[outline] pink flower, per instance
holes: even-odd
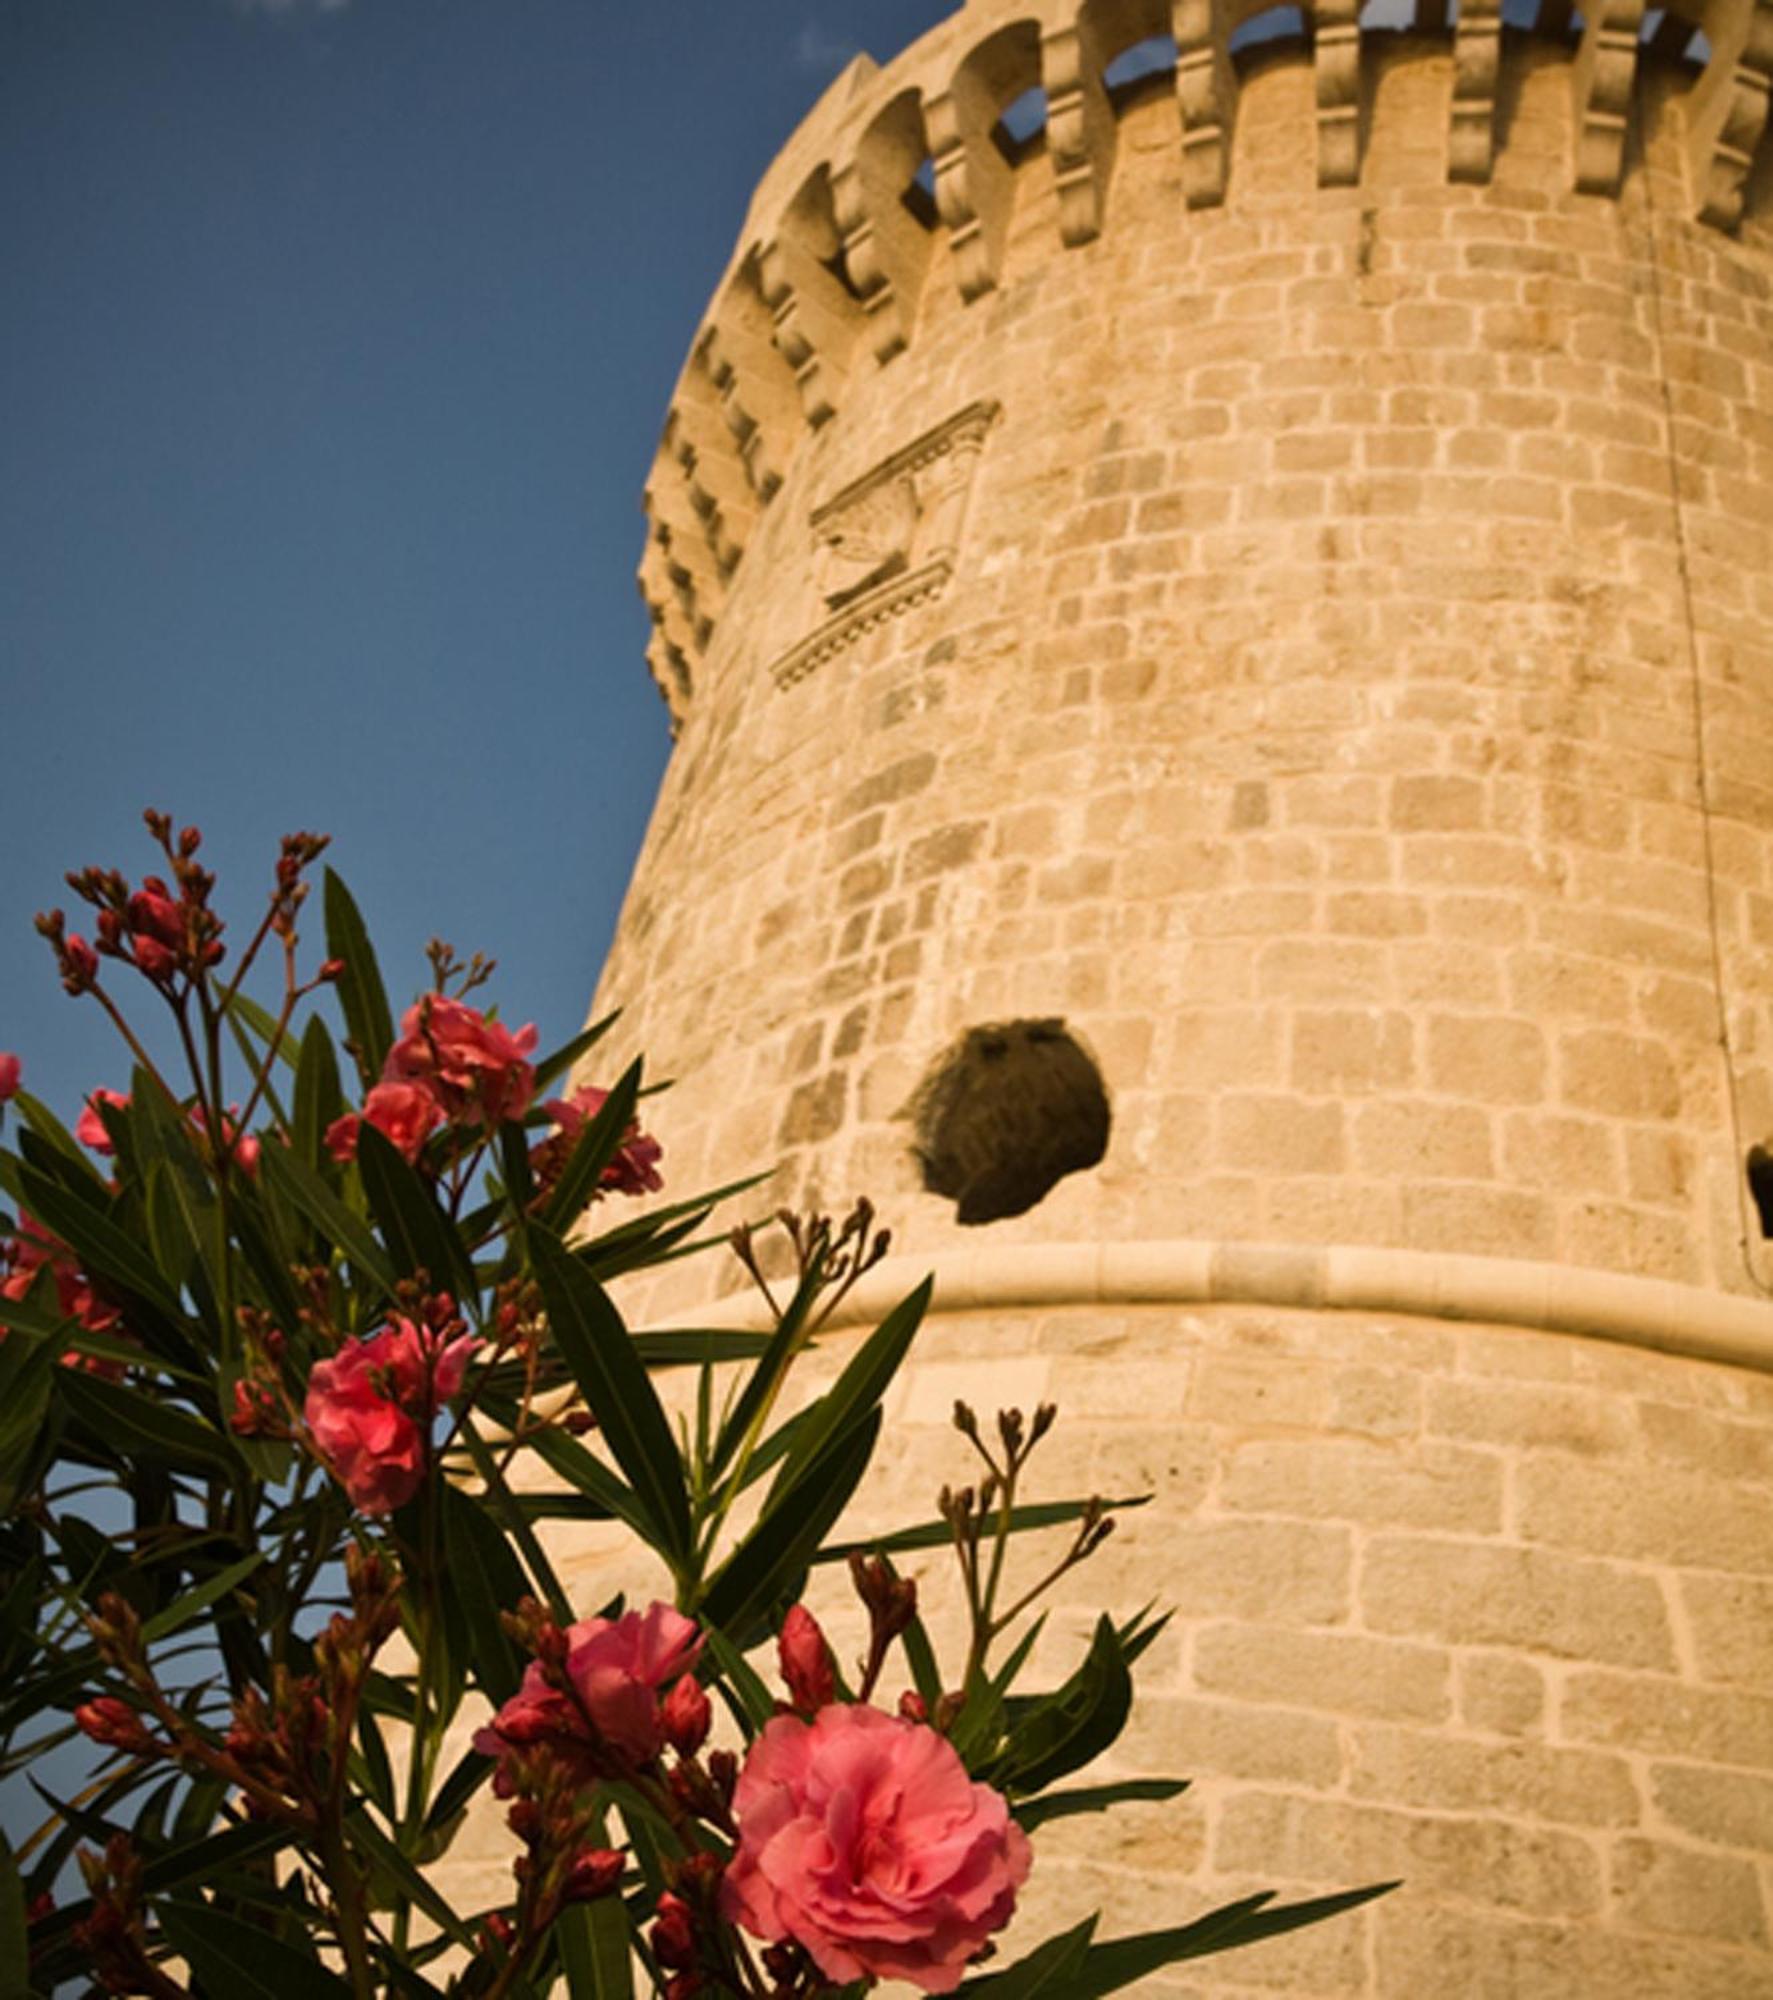
[[[634,1196],[663,1189],[664,1182],[656,1167],[663,1153],[657,1141],[641,1131],[638,1121],[630,1123],[620,1147],[605,1167],[599,1181],[602,1188]],[[609,1093],[593,1084],[576,1089],[569,1098],[548,1100],[544,1107],[569,1146],[576,1141],[586,1123],[600,1111]]]
[[[229,1106],[222,1118],[222,1147],[232,1149],[232,1158],[249,1177],[256,1175],[261,1148],[260,1139],[250,1134],[237,1136],[238,1106]],[[201,1105],[193,1105],[190,1116],[200,1132],[207,1132],[207,1120]]]
[[[998,1792],[970,1780],[953,1745],[932,1729],[862,1705],[833,1705],[807,1723],[794,1716],[777,1716],[751,1745],[732,1801],[741,1836],[721,1889],[725,1915],[769,1942],[791,1938],[804,1947],[827,1979],[841,1985],[864,1978],[900,1979],[929,1992],[951,1992],[992,1933],[1008,1922],[1031,1862],[1029,1843]]]
[[[604,1747],[633,1765],[656,1758],[664,1738],[659,1690],[692,1670],[703,1643],[695,1622],[664,1603],[654,1603],[643,1613],[630,1610],[617,1620],[595,1618],[574,1624],[566,1632],[565,1674],[571,1693],[550,1684],[541,1662],[531,1662],[518,1691],[474,1737],[474,1748],[502,1760],[541,1744],[576,1768],[586,1783],[598,1772],[597,1748]],[[513,1787],[503,1771],[496,1787],[504,1797]]]
[[[506,1119],[520,1118],[533,1098],[536,1078],[530,1062],[538,1037],[531,1024],[513,1033],[462,1002],[432,993],[408,1010],[402,1021],[400,1038],[393,1046],[384,1065],[383,1080],[425,1084],[453,1120],[480,1122],[491,1128]]]
[[[99,1110],[100,1105],[109,1105],[120,1110],[128,1109],[130,1102],[129,1095],[102,1088],[91,1092],[74,1128],[74,1136],[80,1143],[105,1156],[110,1156],[114,1149]]]
[[[0,1104],[10,1100],[20,1088],[22,1067],[19,1055],[9,1052],[0,1052]]]
[[[468,1333],[448,1341],[402,1317],[371,1338],[347,1344],[332,1358],[314,1364],[309,1380],[303,1411],[313,1440],[359,1511],[370,1516],[391,1513],[412,1497],[426,1475],[430,1426],[437,1410],[460,1390],[477,1339]]]
[[[359,1124],[365,1120],[392,1142],[410,1164],[416,1161],[429,1135],[443,1119],[443,1110],[430,1090],[419,1084],[394,1081],[378,1083],[366,1095],[361,1118],[356,1114],[346,1114],[328,1126],[324,1139],[331,1157],[342,1162],[355,1158]]]
[[[809,1716],[832,1702],[835,1692],[835,1673],[831,1651],[819,1625],[803,1605],[795,1604],[786,1614],[778,1638],[779,1666],[795,1709]]]
[[[27,1300],[45,1267],[51,1272],[56,1295],[56,1307],[62,1317],[74,1319],[88,1332],[112,1333],[120,1330],[121,1312],[100,1300],[70,1250],[22,1210],[19,1217],[20,1235],[0,1252],[8,1273],[0,1282],[0,1296],[17,1301]],[[94,1372],[117,1373],[116,1365],[93,1357],[80,1357],[77,1363]]]

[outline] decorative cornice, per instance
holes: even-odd
[[[824,623],[770,669],[778,686],[787,689],[862,637],[905,612],[940,596],[953,574],[952,557],[944,556],[878,585]]]
[[[945,1314],[1075,1307],[1259,1305],[1286,1309],[1383,1314],[1564,1333],[1773,1373],[1773,1304],[1625,1274],[1533,1261],[1355,1246],[1306,1246],[1182,1239],[1139,1243],[991,1244],[890,1259],[875,1268],[840,1303],[829,1324],[840,1327],[875,1321],[928,1274],[935,1278],[933,1312]],[[665,1324],[708,1325],[712,1319],[740,1330],[764,1330],[770,1321],[753,1292],[676,1316]]]

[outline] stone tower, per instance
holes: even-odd
[[[898,1255],[870,1302],[934,1269],[938,1309],[896,1402],[882,1516],[919,1519],[956,1465],[950,1401],[1060,1403],[1048,1487],[1156,1495],[1081,1580],[1077,1603],[1176,1603],[1118,1769],[1193,1776],[1189,1795],[1045,1844],[1046,1909],[1106,1906],[1111,1929],[1148,1928],[1256,1883],[1319,1888],[1402,1874],[1407,1889],[1362,1914],[1152,1991],[1765,2000],[1773,1985],[1773,1260],[1744,1164],[1773,1109],[1773,5],[1712,0],[1701,11],[1423,0],[1416,18],[1197,0],[975,0],[892,62],[846,70],[767,173],[680,378],[647,494],[651,658],[679,737],[597,1004],[678,1088],[652,1115],[678,1192],[776,1163],[775,1199],[835,1206],[866,1190],[894,1223]],[[635,1302],[646,1318],[705,1310],[714,1267],[692,1262]]]

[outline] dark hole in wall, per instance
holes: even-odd
[[[1110,1127],[1110,1107],[1097,1065],[1056,1017],[974,1026],[934,1064],[912,1100],[913,1148],[927,1190],[956,1202],[956,1220],[963,1225],[983,1224],[1023,1213],[1037,1205],[1063,1176],[1096,1166],[1105,1153]]]
[[[1746,1170],[1749,1189],[1757,1210],[1763,1237],[1773,1241],[1773,1153],[1765,1146],[1756,1144],[1749,1149],[1746,1162]]]

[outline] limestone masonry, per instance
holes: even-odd
[[[647,493],[651,659],[679,737],[596,1006],[677,1090],[648,1104],[675,1195],[776,1166],[754,1208],[875,1198],[896,1234],[870,1308],[935,1269],[938,1307],[896,1402],[865,1525],[921,1520],[965,1464],[950,1405],[1059,1402],[1044,1490],[1155,1495],[1081,1575],[1040,1656],[1065,1670],[1091,1607],[1174,1603],[1115,1771],[1193,1777],[1182,1800],[1043,1831],[1027,1936],[1100,1902],[1111,1932],[1174,1922],[1253,1885],[1307,1891],[1401,1874],[1406,1888],[1349,1920],[1148,1982],[1150,1993],[1760,2000],[1773,1993],[1773,1258],[1744,1168],[1773,1108],[1773,4],[1728,0],[1692,10],[1425,4],[1409,29],[1361,24],[1351,3],[1261,11],[1233,0],[976,0],[882,68],[861,57],[830,88],[765,177],[682,374]],[[626,1302],[643,1321],[704,1317],[736,1272],[698,1258]],[[811,1597],[842,1626],[835,1580]]]

